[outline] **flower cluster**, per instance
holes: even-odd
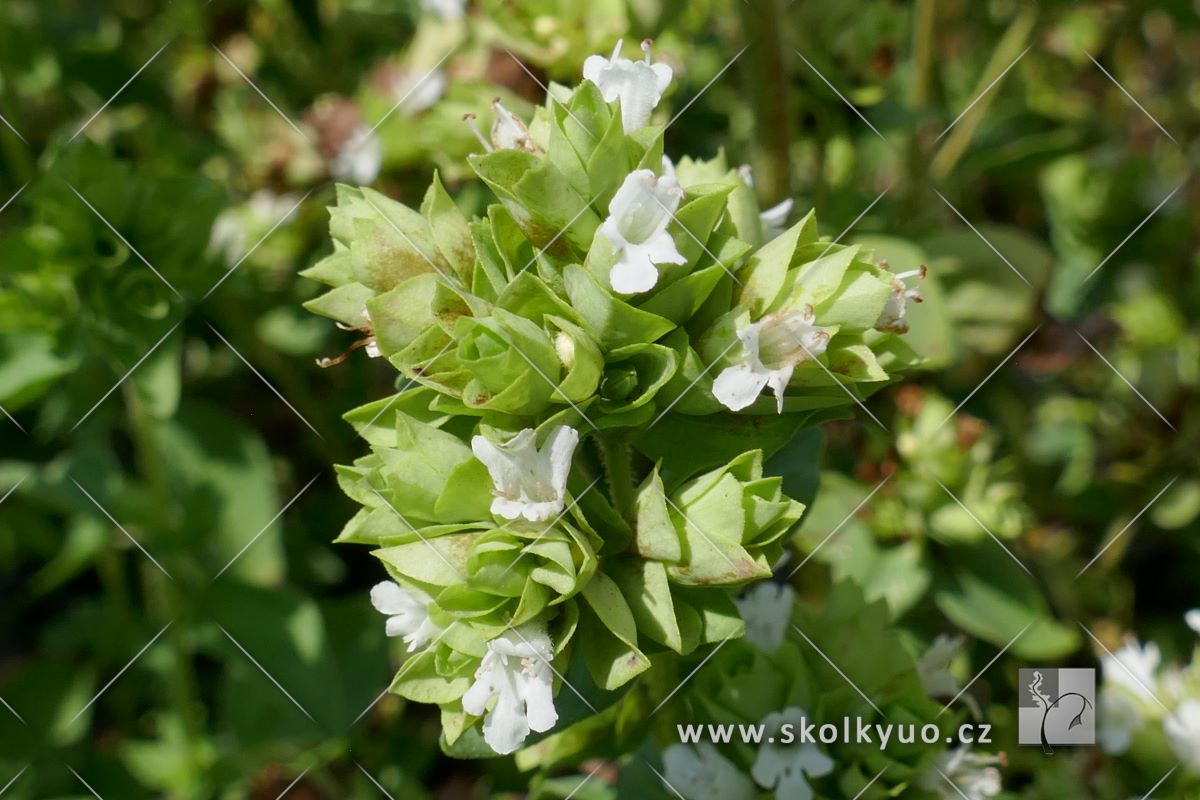
[[[1131,636],[1120,648],[1104,656],[1101,662],[1103,681],[1098,703],[1098,739],[1104,750],[1113,755],[1152,752],[1159,747],[1164,737],[1171,752],[1187,772],[1200,775],[1200,649],[1194,651],[1189,665],[1163,665],[1159,647],[1154,642],[1140,643]],[[1186,614],[1187,625],[1200,636],[1200,608]]]
[[[621,688],[659,659],[741,635],[744,626],[733,597],[748,582],[768,577],[804,507],[786,495],[767,463],[802,427],[839,414],[919,360],[897,335],[894,276],[859,247],[819,239],[813,213],[779,232],[787,206],[762,216],[750,186],[721,159],[672,162],[663,155],[663,126],[652,123],[673,71],[653,61],[647,41],[641,59],[590,57],[576,89],[551,84],[546,105],[527,124],[498,102],[495,121],[470,166],[499,200],[471,219],[457,207],[436,175],[418,211],[368,189],[340,186],[330,225],[335,251],[304,274],[332,288],[306,306],[360,335],[354,346],[387,361],[403,376],[403,390],[347,414],[372,451],[338,472],[343,490],[362,506],[338,540],[372,545],[391,577],[371,597],[411,653],[392,685],[397,694],[442,708],[445,746],[507,753],[559,722],[554,698],[567,676],[605,692]]]
[[[908,654],[883,603],[867,603],[852,583],[836,586],[825,609],[817,613],[795,602],[790,586],[765,583],[752,588],[738,604],[746,618],[746,639],[724,647],[694,676],[684,697],[690,721],[727,725],[761,725],[765,739],[759,744],[672,743],[663,754],[665,779],[687,800],[749,800],[769,795],[777,798],[856,797],[874,785],[878,797],[904,792],[905,797],[988,799],[1001,793],[1000,757],[960,746],[951,748],[892,741],[886,749],[854,742],[827,744],[802,741],[798,733],[807,722],[817,727],[855,716],[873,722],[900,722],[921,727],[942,717],[940,704],[931,699],[936,690],[958,685],[946,666],[958,649],[956,640],[937,641],[919,662]],[[838,653],[839,665],[832,668],[821,654]],[[869,651],[854,645],[863,640],[873,643]],[[791,724],[791,736],[779,736],[785,724]],[[876,657],[878,651],[890,654],[886,661]],[[943,719],[961,719],[956,712]]]

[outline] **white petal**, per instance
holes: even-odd
[[[672,263],[677,264],[684,264],[688,261],[679,251],[673,238],[667,231],[663,230],[647,239],[642,245],[638,246],[649,260],[656,264]]]
[[[760,220],[764,227],[768,229],[781,227],[785,222],[793,206],[793,199],[786,199],[778,204],[760,213]]]
[[[1188,626],[1198,634],[1200,634],[1200,609],[1195,609],[1185,613],[1185,621]]]
[[[776,785],[775,797],[779,800],[811,800],[814,795],[805,775],[801,770],[793,768],[792,770],[786,771],[781,774]]]
[[[611,270],[609,276],[610,283],[614,291],[621,294],[634,294],[644,292],[654,287],[657,282],[659,274],[653,263],[643,255],[639,256],[628,247]]]
[[[650,65],[656,82],[655,87],[660,98],[668,87],[673,77],[673,69],[668,65],[661,62]],[[658,103],[656,98],[655,103]]]
[[[495,497],[492,502],[490,509],[491,513],[509,520],[514,520],[522,517],[526,510],[528,503],[518,500],[513,500],[503,497]]]
[[[483,726],[484,739],[495,752],[502,755],[513,752],[522,744],[529,733],[530,729],[519,694],[511,685],[512,677],[503,671],[498,671],[502,681],[507,682],[501,685],[496,695],[496,703],[485,719]]]
[[[785,394],[787,385],[793,372],[792,366],[788,366],[768,372],[767,383],[771,388],[777,400],[777,413],[782,414]]]
[[[552,520],[560,514],[566,504],[561,500],[551,500],[553,501],[527,502],[519,503],[520,509],[519,515],[531,522],[544,522]],[[500,516],[510,519],[516,519],[501,512]],[[492,509],[495,513],[495,503]],[[506,511],[512,510],[506,506]]]
[[[713,394],[719,402],[731,410],[738,411],[752,404],[757,398],[767,381],[767,375],[754,370],[746,363],[725,368],[713,383]]]
[[[789,585],[763,582],[752,588],[741,598],[735,601],[746,627],[745,638],[760,649],[770,653],[776,651],[782,642],[790,621],[794,592]]]
[[[517,687],[526,704],[526,712],[529,726],[533,731],[542,732],[550,730],[556,723],[559,718],[553,702],[551,672],[547,665],[539,662],[534,675],[520,674],[517,679]]]
[[[571,466],[573,454],[579,441],[579,432],[575,429],[565,425],[556,427],[550,434],[544,448],[548,450],[551,473],[551,484],[556,494],[561,497],[565,493],[567,480]]]
[[[794,758],[794,764],[808,776],[819,777],[828,774],[833,770],[834,764],[833,760],[814,745],[806,744],[800,747]]]
[[[506,487],[515,483],[518,477],[510,456],[494,443],[482,435],[475,435],[471,442],[472,451],[476,458],[485,465],[497,491],[504,492]]]
[[[583,67],[583,78],[599,86],[600,82],[600,74],[609,66],[609,60],[603,56],[599,55],[593,55],[586,58]],[[615,91],[612,98],[605,96],[606,102],[611,102],[615,97]]]
[[[476,680],[462,697],[462,706],[465,712],[478,717],[484,713],[487,703],[496,691],[496,687],[492,677],[492,667],[488,662],[488,656],[485,656],[483,664],[476,674]]]
[[[393,581],[385,581],[375,584],[370,591],[371,604],[381,613],[390,615],[410,611],[414,604],[412,597],[405,590]]]

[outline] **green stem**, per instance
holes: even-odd
[[[598,434],[597,439],[601,458],[605,470],[611,500],[614,507],[625,519],[632,520],[634,516],[636,489],[632,465],[632,452],[627,439],[623,433],[616,431],[609,431]]]
[[[164,636],[171,649],[171,668],[168,685],[174,708],[183,725],[189,771],[196,775],[201,766],[191,759],[203,737],[196,711],[202,707],[199,698],[198,683],[189,653],[189,642],[183,617],[187,614],[185,591],[178,581],[179,574],[171,578],[149,563],[143,565],[141,578],[148,608],[155,617],[172,623]],[[161,466],[167,462],[153,431],[157,422],[149,412],[131,384],[127,383],[123,389],[128,421],[141,476],[150,488],[154,508],[160,511],[159,530],[173,530],[177,523],[169,480]]]
[[[790,90],[785,52],[784,33],[787,29],[786,8],[780,0],[767,0],[766,2],[738,4],[745,38],[753,46],[746,54],[745,82],[750,90],[756,115],[755,130],[754,174],[758,196],[770,204],[791,196],[791,115],[788,101]]]

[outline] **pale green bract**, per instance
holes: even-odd
[[[340,187],[330,218],[334,252],[304,274],[332,287],[306,307],[363,334],[357,345],[389,362],[401,374],[402,391],[346,414],[372,451],[337,473],[344,491],[362,506],[337,540],[371,545],[393,582],[376,588],[377,605],[413,651],[391,687],[400,696],[442,707],[445,748],[462,755],[512,752],[532,733],[565,727],[554,700],[564,679],[602,694],[621,689],[654,664],[742,634],[743,623],[733,599],[745,584],[768,577],[804,508],[764,466],[801,428],[838,415],[919,360],[899,338],[894,278],[861,248],[820,240],[813,213],[778,233],[778,208],[762,218],[754,193],[722,156],[706,161],[663,159],[663,130],[644,108],[622,115],[622,99],[657,104],[671,71],[652,66],[647,45],[645,60],[600,70],[573,90],[556,84],[528,126],[499,105],[487,151],[469,162],[498,200],[471,220],[454,203],[436,175],[418,211],[367,188]]]

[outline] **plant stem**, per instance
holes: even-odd
[[[172,623],[165,636],[171,650],[171,670],[168,683],[175,710],[183,725],[189,773],[198,774],[199,766],[192,759],[202,735],[195,711],[201,706],[194,667],[188,653],[188,635],[181,619],[187,612],[185,592],[178,582],[150,564],[144,564],[142,572],[142,580],[148,609],[160,619]],[[154,508],[161,513],[160,530],[172,530],[176,524],[170,485],[163,467],[166,461],[156,439],[154,428],[158,423],[148,411],[132,384],[127,383],[123,389],[131,437],[134,443],[139,472],[150,488]]]
[[[633,520],[634,513],[636,490],[632,468],[632,454],[626,435],[617,431],[609,431],[598,434],[597,439],[600,455],[604,467],[612,503],[617,512],[627,520]]]
[[[951,172],[964,153],[1000,87],[991,85],[1012,66],[1025,50],[1037,20],[1037,7],[1027,7],[1015,17],[994,50],[981,76],[973,94],[974,104],[953,128],[932,162],[930,173],[937,179],[943,178]]]
[[[756,115],[755,126],[756,143],[754,159],[756,189],[760,198],[771,204],[791,196],[791,165],[790,161],[791,127],[788,98],[790,93],[783,35],[788,28],[785,17],[786,9],[779,0],[767,0],[766,2],[737,4],[741,13],[743,31],[746,39],[752,46],[746,54],[747,68],[743,74],[751,94]]]

